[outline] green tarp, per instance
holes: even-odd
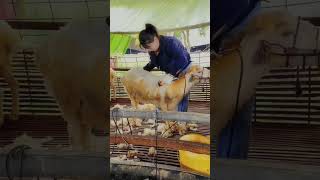
[[[110,50],[111,56],[119,56],[124,55],[130,44],[132,40],[132,37],[130,35],[112,34],[111,33],[110,42]]]

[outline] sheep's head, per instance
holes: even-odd
[[[196,65],[192,65],[186,74],[186,76],[189,76],[189,80],[191,81],[200,82],[204,82],[208,79],[210,78],[210,70],[206,68]]]
[[[294,39],[295,34],[298,23],[299,22],[298,17],[295,17],[285,10],[268,10],[262,12],[254,18],[249,24],[247,28],[247,41],[243,41],[242,46],[246,46],[243,44],[247,43],[249,52],[254,48],[251,47],[260,47],[254,57],[254,63],[257,65],[265,64],[268,68],[281,67],[286,67],[286,61],[283,57],[266,53],[271,50],[271,51],[281,53],[287,51],[283,49],[291,46],[292,39]]]
[[[297,18],[291,15],[287,10],[282,9],[280,10],[268,10],[262,11],[257,15],[250,21],[245,29],[246,33],[251,34],[263,33],[264,34],[268,33],[277,34],[284,36],[291,34],[295,32]]]

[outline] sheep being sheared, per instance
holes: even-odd
[[[3,77],[6,82],[7,82],[12,94],[12,104],[11,119],[16,120],[18,119],[19,113],[19,98],[18,87],[19,89],[18,82],[14,79],[12,64],[11,66],[12,57],[16,51],[17,47],[18,47],[19,37],[9,25],[4,21],[0,21],[0,76]],[[4,91],[1,88],[0,93],[0,127],[3,123],[4,118],[3,107]]]
[[[46,80],[49,91],[53,94],[57,101],[63,114],[64,119],[68,124],[68,131],[72,148],[76,150],[94,150],[90,141],[92,128],[96,128],[107,127],[106,106],[106,94],[107,68],[105,59],[108,57],[108,51],[109,47],[108,38],[109,35],[108,28],[104,21],[97,22],[85,21],[74,21],[67,25],[59,31],[49,36],[48,41],[39,49],[38,54],[37,62]]]
[[[237,97],[241,66],[241,60],[238,51],[230,51],[220,56],[214,58],[213,71],[213,95],[214,107],[213,120],[214,132],[212,133],[219,135],[221,131],[232,118],[236,110],[241,110],[240,109],[254,96],[257,83],[272,67],[282,67],[286,65],[286,57],[273,55],[265,56],[262,52],[262,40],[280,44],[285,47],[292,47],[298,23],[298,18],[292,16],[285,10],[265,10],[257,14],[254,18],[249,21],[244,30],[227,43],[228,45],[225,49],[239,47],[240,49],[243,61],[243,71],[242,82],[240,90],[238,107],[236,108],[236,101]],[[308,22],[301,20],[297,36],[296,47],[301,49],[315,49],[316,41],[320,41],[317,39],[315,40],[317,28]],[[317,61],[308,61],[306,65],[314,65]]]
[[[172,76],[171,79],[168,75],[162,76],[157,76],[150,72],[146,71],[141,68],[131,68],[123,78],[122,82],[134,108],[138,110],[138,104],[143,103],[149,103],[153,104],[157,107],[164,111],[175,111],[178,104],[186,94],[188,94],[191,88],[198,83],[203,80],[202,78],[210,78],[210,72],[208,69],[195,65],[193,65],[184,76],[176,80]]]

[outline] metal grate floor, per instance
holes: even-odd
[[[135,145],[134,148],[136,150],[139,152],[138,157],[140,160],[141,161],[145,162],[156,163],[165,165],[180,167],[179,160],[179,156],[177,151],[169,150],[159,147],[157,149],[157,157],[152,157],[148,156],[148,153],[150,146],[143,146]],[[127,154],[127,150],[118,149],[115,145],[110,145],[110,152],[114,152],[111,154],[111,157],[115,157],[121,155],[125,155]],[[114,151],[113,150],[114,147]]]
[[[189,112],[195,112],[199,113],[210,114],[210,102],[208,101],[189,101],[188,113]],[[119,98],[116,100],[112,100],[111,102],[111,106],[113,106],[117,104],[124,105],[131,105],[129,99]]]

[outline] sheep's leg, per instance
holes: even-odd
[[[69,139],[70,145],[71,145],[73,150],[82,151],[88,151],[93,150],[96,148],[92,146],[91,141],[91,128],[88,126],[78,121],[68,121],[68,125]]]
[[[82,141],[81,143],[86,151],[94,151],[95,149],[95,148],[91,142],[92,142],[91,140],[92,136],[91,131],[91,127],[87,126],[89,125],[81,124],[81,137],[82,135],[81,139]]]
[[[73,133],[71,137],[73,137],[73,142],[72,146],[75,147],[73,150],[88,151],[96,152],[95,144],[91,143],[94,141],[91,141],[92,136],[91,131],[91,127],[87,125],[79,123],[81,122],[79,121],[77,121],[75,127],[78,127],[76,128],[72,128],[72,133]],[[101,179],[105,179],[106,178],[96,177],[77,177],[71,179],[78,180],[86,180],[97,179],[97,180]],[[77,129],[78,128],[80,129]]]
[[[96,148],[93,140],[92,131],[91,133],[92,127],[86,123],[91,121],[87,115],[88,115],[87,109],[84,102],[87,102],[81,99],[80,102],[77,115],[77,119],[75,119],[79,124],[79,133],[80,133],[78,137],[79,137],[78,142],[81,146],[82,149],[86,151],[96,151]]]
[[[139,102],[136,101],[131,98],[129,99],[131,99],[131,103],[132,107],[136,110],[138,110],[138,108]],[[134,122],[136,122],[138,118],[134,117],[132,118]],[[128,120],[129,122],[129,117]]]
[[[168,107],[166,103],[161,103],[160,105],[161,111],[168,111]]]
[[[110,82],[111,88],[113,91],[111,99],[114,99],[114,97],[115,91],[114,93],[115,90],[113,85],[112,82]]]
[[[5,80],[8,84],[11,90],[12,96],[12,104],[11,119],[13,120],[17,120],[19,116],[19,103],[18,82],[16,81],[12,72],[12,70],[11,66],[7,66],[4,70],[3,68],[2,76],[3,76]]]
[[[140,104],[136,101],[131,99],[131,104],[134,109],[138,109],[138,104]]]
[[[74,150],[85,151],[100,152],[104,152],[100,150],[102,149],[96,149],[95,144],[93,144],[91,130],[92,128],[89,126],[85,124],[80,123],[80,119],[76,120],[76,118],[74,121],[70,121],[73,123],[70,123],[70,132],[72,144],[72,149]],[[77,177],[72,179],[79,180],[84,180],[99,179],[103,179],[100,177]],[[106,145],[103,150],[105,151],[106,149]]]
[[[115,91],[114,86],[112,81],[110,81],[110,91],[112,88],[113,91],[111,99],[114,99],[115,95]]]
[[[116,88],[114,84],[112,83],[113,92],[114,98],[115,101],[116,99]]]
[[[117,95],[116,97],[117,89],[115,85],[114,86],[114,97],[116,101]]]
[[[91,143],[91,127],[86,124],[82,123],[84,122],[88,122],[89,121],[84,121],[82,120],[86,117],[84,113],[85,113],[86,109],[84,108],[83,107],[83,102],[81,99],[78,106],[76,116],[70,116],[71,112],[67,113],[64,113],[66,119],[68,123],[68,130],[70,138],[70,146],[71,144],[73,150],[88,151],[90,150],[91,146],[90,141]]]
[[[71,146],[73,150],[77,150],[79,151],[84,150],[82,144],[83,146],[83,140],[82,142],[83,137],[82,133],[83,135],[82,127],[79,121],[73,119],[73,120],[68,119],[68,127],[69,141]]]
[[[165,111],[163,112],[167,111],[171,111],[170,110],[168,103],[164,102],[166,101],[161,101],[160,105],[161,111]],[[172,121],[170,120],[164,120],[167,121]]]

